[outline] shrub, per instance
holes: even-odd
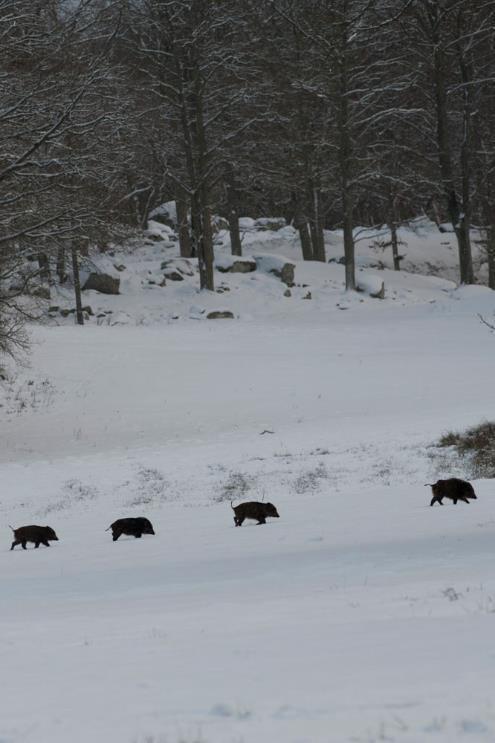
[[[471,427],[462,432],[447,432],[440,439],[437,446],[441,448],[452,447],[453,455],[463,463],[465,468],[472,477],[478,477],[491,478],[495,477],[495,422],[486,421],[478,425]]]

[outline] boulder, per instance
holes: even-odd
[[[255,271],[257,267],[256,262],[253,258],[246,258],[238,256],[227,255],[220,257],[215,261],[215,265],[218,270],[223,273],[247,273]]]
[[[50,288],[46,286],[39,285],[32,288],[31,291],[31,295],[38,298],[45,299],[51,299]]]
[[[231,311],[225,310],[218,310],[216,311],[212,311],[207,314],[207,319],[233,319],[234,317],[233,313]]]
[[[148,216],[150,220],[156,222],[174,229],[177,224],[177,214],[175,201],[169,201],[158,206],[151,211]]]
[[[194,271],[193,266],[190,261],[186,258],[172,258],[161,262],[160,268],[164,271],[171,270],[177,271],[185,276],[194,276]]]
[[[167,279],[171,281],[183,281],[184,279],[183,275],[178,271],[180,270],[169,270],[164,272],[165,279]]]
[[[228,230],[229,226],[228,220],[218,215],[214,215],[211,220],[211,223],[213,234],[217,234],[221,231]]]
[[[294,278],[295,264],[288,261],[283,257],[274,255],[265,254],[263,255],[257,255],[254,257],[259,270],[270,273],[276,276],[290,288],[294,285]]]
[[[285,218],[282,217],[278,218],[259,218],[255,220],[255,225],[258,230],[263,230],[278,231],[286,226],[286,222]]]
[[[381,278],[374,276],[360,276],[357,283],[356,290],[365,293],[372,298],[385,299],[385,285]]]
[[[82,288],[84,290],[94,290],[104,294],[117,295],[119,294],[120,280],[119,278],[115,278],[107,274],[101,273],[90,273]]]

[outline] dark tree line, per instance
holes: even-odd
[[[471,226],[479,226],[485,238],[490,286],[495,289],[495,0],[211,0],[0,0],[0,351],[11,351],[17,339],[21,307],[16,292],[5,289],[26,254],[37,256],[40,278],[47,283],[69,279],[87,242],[101,243],[123,225],[144,227],[150,210],[165,201],[176,200],[181,254],[198,258],[201,288],[214,289],[212,214],[220,214],[228,221],[233,254],[242,254],[238,215],[285,216],[298,229],[303,259],[326,261],[323,228],[343,229],[347,289],[355,288],[354,233],[355,225],[388,225],[395,268],[400,269],[396,227],[403,221],[425,211],[440,224],[450,222],[458,244],[460,282],[472,283]]]

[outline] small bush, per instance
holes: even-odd
[[[241,472],[233,471],[229,473],[227,480],[218,494],[214,497],[214,501],[217,503],[236,500],[244,497],[248,491],[253,487],[253,479]]]
[[[322,479],[328,479],[328,472],[324,464],[321,461],[316,468],[305,471],[297,477],[293,485],[295,492],[300,495],[310,492],[314,492],[320,489]]]
[[[491,478],[495,477],[495,422],[486,421],[478,425],[470,428],[463,432],[447,432],[440,439],[437,446],[441,448],[451,447],[453,451],[453,456],[462,462],[465,468],[472,477],[478,477]]]

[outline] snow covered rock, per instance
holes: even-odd
[[[50,288],[47,286],[39,285],[31,289],[31,295],[38,298],[45,299],[50,299],[51,297],[50,292]]]
[[[193,266],[189,260],[185,258],[173,258],[162,262],[160,266],[161,270],[166,271],[177,271],[184,276],[194,276],[194,270]]]
[[[184,276],[177,270],[169,269],[164,272],[164,276],[166,280],[167,279],[171,281],[182,281],[184,280]]]
[[[175,201],[169,201],[160,205],[149,212],[149,217],[148,228],[151,221],[173,229],[177,224],[177,214]]]
[[[259,218],[255,220],[255,225],[257,229],[262,230],[267,230],[278,231],[286,226],[286,222],[285,218],[281,217],[279,218]]]
[[[241,231],[250,231],[256,229],[256,222],[253,218],[247,217],[240,217],[239,220],[239,227]]]
[[[259,270],[264,272],[273,274],[279,278],[289,287],[294,285],[294,276],[295,264],[288,261],[282,256],[264,254],[262,255],[255,255],[254,259]]]
[[[229,255],[217,257],[215,265],[218,270],[223,273],[248,273],[256,270],[257,266],[256,261],[250,257],[244,257]]]
[[[116,278],[104,273],[96,273],[90,273],[82,288],[84,290],[94,290],[104,294],[118,295],[120,286],[120,278]]]
[[[234,315],[231,311],[227,310],[214,310],[207,313],[207,319],[233,319]]]
[[[373,276],[367,276],[365,277],[359,277],[357,284],[357,290],[366,293],[372,298],[385,299],[385,284],[381,278]]]

